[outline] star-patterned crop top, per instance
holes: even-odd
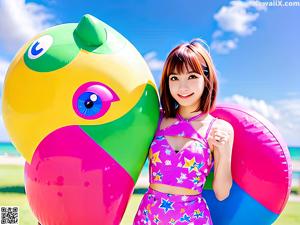
[[[185,120],[178,112],[176,116],[177,121],[164,129],[160,129],[160,126],[163,115],[161,111],[158,127],[155,135],[149,150],[149,183],[157,183],[186,188],[196,190],[201,193],[208,175],[212,167],[214,161],[210,162],[210,155],[211,153],[207,139],[208,135],[213,123],[217,118],[212,119],[209,125],[204,138],[198,133],[190,123],[192,121],[202,116],[203,112],[187,120]],[[188,146],[177,152],[173,148],[169,143],[165,136],[180,136],[196,140],[192,142]]]

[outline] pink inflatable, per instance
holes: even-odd
[[[292,173],[290,156],[287,145],[278,131],[270,122],[256,112],[250,110],[237,105],[227,104],[223,104],[216,107],[216,109],[211,115],[227,121],[233,126],[235,134],[232,158],[232,165],[233,185],[230,195],[226,200],[221,202],[217,201],[211,188],[211,183],[213,179],[213,169],[209,177],[203,195],[207,200],[213,218],[214,224],[241,224],[245,225],[249,224],[262,225],[272,224],[283,210],[287,202],[291,188],[291,177]]]

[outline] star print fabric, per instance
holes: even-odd
[[[188,121],[180,119],[170,126],[164,129],[158,129],[152,142],[149,151],[149,183],[158,183],[187,188],[194,190],[196,190],[201,193],[207,177],[214,163],[210,161],[210,151],[207,139],[210,128],[215,118],[211,122],[207,130],[205,137],[202,137],[193,127]],[[169,143],[165,136],[180,136],[194,140],[188,146],[176,153],[172,146]]]
[[[157,131],[149,149],[149,183],[157,183],[196,190],[201,194],[195,195],[174,195],[160,192],[149,188],[142,200],[134,220],[134,225],[141,224],[190,224],[209,225],[213,224],[210,215],[209,209],[204,198],[201,195],[206,179],[213,165],[213,161],[210,163],[210,150],[207,138],[212,125],[216,118],[213,118],[208,127],[205,137],[202,137],[193,127],[189,122],[190,121],[197,118],[197,115],[188,121],[177,115],[177,121],[168,127],[160,130],[161,116]],[[195,140],[188,146],[177,153],[169,143],[165,136],[181,136]]]
[[[173,225],[178,224],[182,225],[186,224],[193,225],[213,225],[210,214],[209,209],[204,198],[202,198],[201,194],[197,195],[176,195],[159,192],[150,188],[149,188],[145,195],[144,195],[140,206],[135,217],[133,224],[136,225],[151,225],[158,224],[165,225],[169,224]]]

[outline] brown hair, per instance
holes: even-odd
[[[162,76],[160,84],[160,98],[163,112],[165,117],[175,117],[178,108],[178,104],[174,98],[171,95],[169,87],[169,75],[173,73],[176,69],[180,73],[181,73],[190,66],[193,71],[203,75],[204,77],[205,86],[202,95],[200,99],[200,104],[196,111],[201,111],[207,114],[215,109],[215,105],[218,86],[216,71],[209,53],[204,46],[205,42],[200,39],[195,39],[190,42],[181,44],[174,48],[169,54],[164,65]],[[206,65],[201,64],[201,58],[205,61]]]

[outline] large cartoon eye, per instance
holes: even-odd
[[[28,51],[28,57],[31,59],[36,59],[43,55],[50,47],[52,45],[53,41],[53,40],[52,36],[48,35],[45,35],[41,37],[33,42]]]
[[[76,113],[81,117],[85,119],[95,119],[99,118],[105,114],[109,110],[110,106],[113,101],[118,101],[119,98],[112,89],[105,85],[101,83],[97,82],[90,82],[85,84],[84,84],[78,88],[74,95],[73,100],[73,108]]]

